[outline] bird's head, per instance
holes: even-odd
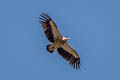
[[[65,42],[71,38],[62,37],[64,38],[61,39]]]

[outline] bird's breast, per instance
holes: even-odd
[[[64,43],[63,41],[55,41],[57,42],[53,43],[56,49],[61,47],[65,44]]]

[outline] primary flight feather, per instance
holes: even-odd
[[[40,16],[40,22],[46,35],[46,36],[51,43],[52,44],[50,44],[46,46],[47,50],[51,53],[55,50],[57,50],[60,55],[65,59],[68,61],[69,61],[69,62],[74,68],[79,69],[80,67],[80,58],[76,51],[68,45],[67,40],[69,40],[69,38],[67,38],[62,35],[61,34],[58,30],[57,26],[54,22],[48,15],[49,14],[42,13]]]

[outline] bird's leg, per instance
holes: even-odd
[[[55,43],[54,43],[49,46],[49,50],[55,50]]]
[[[52,53],[54,50],[51,46],[53,45],[51,44],[50,44],[46,46],[48,52]]]
[[[47,45],[47,49],[51,54],[56,48],[55,47],[56,43],[52,43],[54,44]]]

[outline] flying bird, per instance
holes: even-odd
[[[46,36],[51,43],[52,44],[47,45],[46,48],[48,52],[53,53],[55,49],[56,51],[57,49],[57,51],[62,57],[68,61],[69,61],[69,65],[70,63],[73,67],[74,68],[79,69],[80,67],[80,58],[76,51],[72,48],[70,46],[67,42],[68,39],[69,41],[69,38],[67,38],[62,35],[61,34],[58,30],[57,26],[50,16],[48,16],[48,14],[47,14],[44,13],[40,14],[40,19],[39,17],[40,21],[40,25],[41,24],[46,35]]]

